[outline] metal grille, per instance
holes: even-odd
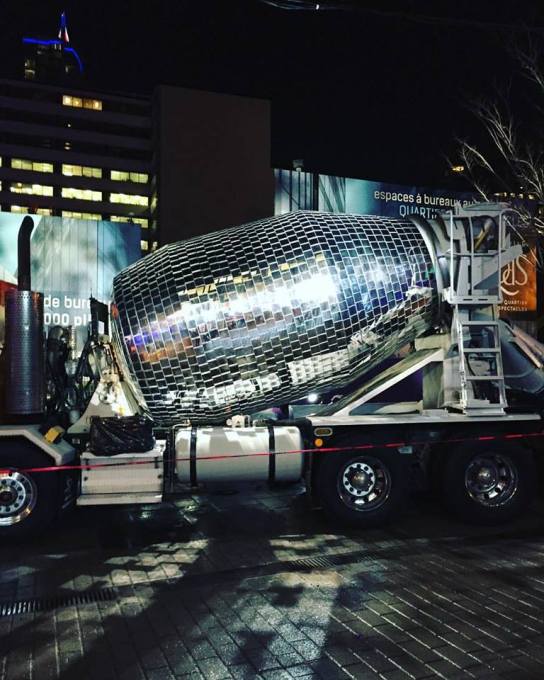
[[[0,617],[4,617],[30,613],[51,611],[59,608],[92,603],[110,601],[116,600],[117,596],[115,589],[111,588],[101,588],[103,589],[89,591],[81,593],[73,593],[62,595],[40,598],[34,598],[23,600],[18,600],[7,602],[0,602]]]
[[[419,230],[412,222],[372,216],[298,212],[263,220],[164,247],[121,272],[114,280],[115,334],[127,364],[154,419],[164,425],[188,417],[194,422],[222,422],[232,413],[250,413],[275,404],[285,404],[303,397],[309,392],[341,388],[429,327],[437,301],[436,283],[431,257]]]

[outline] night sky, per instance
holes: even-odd
[[[455,136],[478,136],[478,127],[462,103],[472,96],[492,93],[495,84],[509,82],[513,65],[505,47],[521,34],[519,26],[544,27],[544,2],[507,2],[479,0],[449,2],[372,0],[344,3],[352,8],[345,11],[282,11],[257,0],[158,0],[148,3],[96,0],[92,2],[4,1],[0,3],[0,74],[4,77],[21,77],[20,37],[56,37],[61,9],[67,10],[70,39],[86,65],[85,83],[88,87],[123,92],[150,93],[155,85],[162,83],[271,98],[272,102],[273,165],[288,167],[293,158],[304,158],[306,169],[334,174],[406,183],[447,185],[445,155],[455,157]]]

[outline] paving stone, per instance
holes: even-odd
[[[451,645],[445,645],[434,650],[442,657],[445,658],[456,666],[461,669],[466,669],[479,663],[475,657]]]
[[[384,680],[407,680],[412,677],[407,673],[401,669],[397,668],[396,669],[382,673],[380,676]]]
[[[128,665],[123,669],[117,671],[117,680],[146,680],[146,676],[141,668],[137,666]]]
[[[292,676],[284,669],[275,669],[271,670],[267,670],[260,673],[261,677],[267,680],[292,680]]]
[[[300,641],[292,641],[291,645],[294,649],[297,652],[307,661],[314,660],[322,656],[322,652],[319,646],[309,640],[304,640]]]
[[[282,664],[280,663],[279,659],[265,649],[256,649],[244,650],[244,655],[257,671],[261,671],[282,668]]]
[[[360,663],[360,658],[350,649],[343,646],[327,646],[325,649],[326,656],[333,660],[338,666],[347,666],[354,663]]]
[[[421,662],[426,663],[439,660],[441,658],[437,652],[437,651],[415,640],[411,640],[406,642],[404,641],[399,644],[399,647],[403,650],[407,652]]]
[[[231,678],[232,676],[227,668],[218,657],[212,657],[197,661],[197,664],[204,677],[208,680],[223,680],[227,678]]]
[[[152,648],[154,649],[149,649],[140,654],[140,658],[143,668],[147,671],[155,669],[163,668],[168,666],[168,662],[165,656],[159,648]]]
[[[254,667],[248,663],[243,664],[236,664],[229,667],[229,671],[232,677],[238,680],[252,680],[257,677]]]
[[[306,664],[302,664],[298,665],[292,666],[287,669],[290,674],[293,678],[306,678],[319,677],[315,671],[310,665]]]
[[[147,680],[174,680],[175,676],[169,668],[163,668],[153,669],[148,669],[145,673]]]

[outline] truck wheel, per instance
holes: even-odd
[[[500,524],[516,518],[533,502],[536,492],[537,469],[531,452],[516,445],[506,445],[500,442],[486,444],[470,448],[460,447],[444,455],[441,470],[441,484],[442,496],[447,507],[464,520],[484,524]]]
[[[404,495],[400,461],[394,452],[384,451],[377,455],[360,454],[355,452],[343,454],[327,454],[319,463],[316,474],[315,487],[318,499],[327,513],[345,523],[362,528],[379,526],[388,522],[398,507]]]
[[[56,473],[25,473],[24,468],[46,466],[50,463],[50,459],[40,453],[33,447],[25,442],[14,441],[2,443],[9,451],[0,454],[0,539],[24,537],[42,529],[50,523],[56,514],[58,502],[58,482]]]

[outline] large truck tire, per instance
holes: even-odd
[[[328,515],[346,524],[360,528],[367,528],[381,526],[392,520],[405,495],[405,477],[402,473],[402,460],[397,452],[384,450],[371,455],[354,451],[338,454],[323,454],[323,459],[319,460],[314,481],[317,499]]]
[[[443,501],[448,509],[465,521],[473,523],[493,525],[508,522],[521,515],[534,501],[537,488],[537,471],[533,454],[519,445],[500,442],[482,442],[472,446],[460,446],[449,452],[444,452],[440,469],[440,488]]]
[[[25,468],[50,466],[52,460],[25,440],[14,440],[0,440],[1,449],[0,454],[0,539],[28,537],[42,530],[53,521],[58,511],[59,499],[58,475],[54,472],[24,473]]]

